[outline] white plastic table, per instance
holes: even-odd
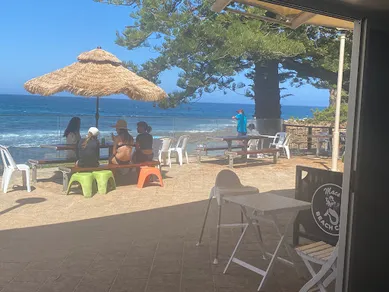
[[[288,255],[291,260],[293,259],[293,252],[291,248],[286,242],[286,236],[300,210],[310,209],[311,205],[310,203],[289,198],[270,193],[265,193],[261,194],[257,194],[236,196],[225,196],[223,200],[240,205],[243,213],[246,218],[248,224],[244,229],[225,268],[224,273],[226,273],[232,261],[233,262],[254,272],[262,276],[263,277],[257,291],[259,291],[263,288],[274,265],[276,259],[294,266],[293,261],[289,261],[278,256],[281,246],[285,248]],[[263,245],[262,237],[259,235],[259,246],[264,258],[270,257],[270,261],[265,271],[238,259],[235,255],[236,254],[248,227],[253,227],[258,224],[257,222],[262,220],[271,221],[275,226],[276,231],[280,238],[279,242],[273,254],[266,251]],[[288,222],[284,228],[280,225],[277,217],[281,214],[290,216]],[[252,209],[249,214],[248,209]]]

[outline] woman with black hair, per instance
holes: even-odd
[[[66,138],[66,144],[78,144],[78,143],[81,139],[80,133],[80,129],[81,121],[79,117],[73,117],[69,122],[63,136],[64,137]],[[72,158],[76,158],[76,152],[73,150],[67,150],[66,153],[66,158],[70,159]]]
[[[153,138],[151,134],[150,133],[152,129],[146,122],[142,121],[137,123],[137,130],[139,134],[138,135],[137,134],[135,146],[136,144],[136,150],[133,156],[133,162],[135,163],[139,163],[143,162],[152,161],[153,157],[153,151],[152,147],[153,143]]]

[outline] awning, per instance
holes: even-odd
[[[248,17],[253,16],[253,18],[263,19],[265,21],[270,21],[295,29],[304,24],[308,24],[329,27],[350,30],[352,30],[354,26],[353,22],[335,18],[304,11],[297,9],[291,8],[256,0],[216,0],[211,9],[215,12],[220,12],[224,10],[230,11],[248,16]],[[226,7],[233,2],[261,8],[277,15],[275,18],[268,17],[251,14],[244,11]]]

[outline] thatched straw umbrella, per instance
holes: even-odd
[[[81,54],[77,57],[78,61],[66,67],[30,80],[25,83],[24,87],[28,92],[45,96],[52,95],[59,92],[66,91],[76,95],[88,97],[97,97],[96,110],[96,126],[98,126],[99,112],[99,98],[105,96],[116,94],[124,94],[135,100],[150,101],[158,101],[168,96],[160,87],[128,70],[116,56],[98,47],[98,48]]]

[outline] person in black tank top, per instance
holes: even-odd
[[[136,138],[136,150],[133,156],[133,162],[136,163],[151,161],[153,160],[153,151],[152,147],[153,143],[153,138],[151,134],[150,133],[152,129],[146,122],[142,121],[137,123],[137,130],[139,134]]]
[[[129,134],[126,121],[122,120],[118,120],[115,126],[118,136],[111,134],[114,145],[113,146],[113,155],[110,159],[110,163],[115,164],[131,164],[131,159],[133,144],[133,137]]]

